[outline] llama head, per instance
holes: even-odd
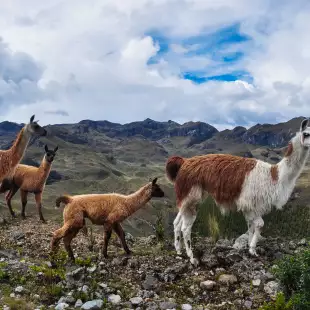
[[[45,159],[50,163],[52,163],[56,154],[57,150],[58,150],[58,146],[55,146],[57,147],[53,150],[48,149],[48,147],[49,146],[45,145]]]
[[[301,144],[305,147],[310,147],[310,127],[308,127],[309,121],[308,119],[304,119],[301,123],[300,129],[301,135]]]
[[[46,136],[47,134],[47,133],[46,129],[45,129],[38,124],[38,121],[34,121],[35,114],[30,118],[30,122],[26,125],[26,129],[31,135]]]
[[[164,192],[157,183],[156,184],[158,178],[156,178],[151,181],[151,196],[154,197],[164,197]]]

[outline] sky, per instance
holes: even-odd
[[[0,121],[7,120],[24,123],[34,114],[41,124],[70,123],[85,119],[102,120],[124,123],[150,118],[159,121],[173,120],[182,123],[189,121],[202,121],[210,123],[219,129],[230,128],[238,125],[249,127],[257,123],[276,123],[300,116],[310,116],[310,0],[287,1],[261,0],[47,0],[11,0],[0,2]]]

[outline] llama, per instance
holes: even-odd
[[[45,154],[41,163],[39,167],[37,167],[21,164],[18,165],[12,180],[5,179],[2,183],[0,187],[0,194],[8,190],[9,191],[6,196],[6,201],[12,217],[16,217],[11,205],[11,200],[16,193],[20,188],[20,192],[22,207],[21,217],[24,219],[26,218],[25,214],[25,210],[27,203],[27,199],[28,193],[34,193],[37,208],[40,220],[44,223],[46,223],[42,213],[42,194],[44,190],[47,179],[50,173],[52,164],[55,156],[58,149],[58,145],[54,150],[49,150],[47,145],[45,145]]]
[[[18,134],[16,139],[13,144],[11,148],[7,150],[0,150],[0,182],[7,178],[11,179],[13,177],[16,168],[22,159],[31,137],[34,135],[39,136],[47,136],[47,131],[37,123],[34,119],[35,115],[30,118],[30,122],[23,127]]]
[[[272,207],[280,209],[286,204],[291,194],[309,156],[310,138],[310,127],[308,127],[308,119],[304,119],[301,124],[300,129],[289,143],[285,154],[281,161],[274,165],[260,160],[224,154],[213,154],[197,156],[186,158],[175,156],[168,159],[166,165],[166,176],[174,184],[179,211],[174,221],[175,248],[177,253],[181,254],[182,245],[181,240],[182,233],[187,254],[192,264],[198,265],[198,260],[194,257],[191,244],[191,230],[196,218],[197,211],[196,206],[202,199],[204,194],[212,196],[214,200],[223,213],[236,210],[242,211],[248,226],[248,239],[249,253],[254,256],[258,256],[256,252],[256,245],[261,236],[260,234],[264,225],[263,216],[271,211]],[[237,248],[236,242],[233,247]]]
[[[71,246],[72,239],[76,236],[80,229],[83,229],[85,234],[85,218],[87,218],[94,224],[104,226],[104,239],[102,253],[105,258],[108,258],[107,251],[108,243],[111,236],[112,230],[117,234],[126,253],[130,256],[131,252],[126,243],[124,231],[120,223],[141,208],[154,197],[164,197],[164,192],[157,183],[157,177],[151,181],[130,195],[123,195],[115,193],[107,194],[95,194],[68,196],[64,195],[56,199],[56,206],[59,207],[61,202],[66,205],[63,212],[64,223],[62,227],[54,232],[51,244],[51,255],[55,254],[60,241],[63,238],[65,248],[71,261],[75,261],[74,255]]]

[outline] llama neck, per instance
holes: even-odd
[[[144,186],[134,193],[130,195],[127,196],[126,201],[126,210],[127,216],[129,216],[144,206],[151,198],[151,191],[149,187],[150,186]]]
[[[280,175],[290,182],[295,182],[301,173],[304,167],[309,155],[309,147],[304,147],[301,143],[301,134],[297,132],[297,135],[292,139],[288,148],[288,152],[285,156],[279,163]]]
[[[51,166],[52,164],[46,160],[46,159],[45,155],[40,165],[39,170],[40,174],[39,172],[41,178],[46,180],[50,172],[51,168]]]
[[[13,145],[9,150],[12,160],[11,162],[13,167],[17,165],[20,162],[24,155],[26,149],[31,137],[31,134],[26,130],[26,126],[23,128],[22,128],[17,137]]]

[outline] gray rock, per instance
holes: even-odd
[[[102,308],[103,304],[103,300],[99,299],[95,299],[97,300],[88,301],[82,305],[81,309],[86,310],[98,310]]]
[[[181,309],[184,310],[192,310],[192,306],[189,304],[182,304]]]
[[[229,285],[236,283],[238,282],[236,281],[238,281],[236,276],[231,274],[221,274],[219,277],[218,282],[222,284]]]
[[[96,271],[97,267],[95,266],[94,266],[87,268],[87,271],[90,273],[92,273]]]
[[[86,285],[83,285],[82,290],[82,292],[87,293],[89,289],[90,288]]]
[[[261,280],[259,279],[256,279],[252,280],[252,285],[255,287],[259,287],[261,284]]]
[[[57,304],[57,307],[56,305],[55,310],[62,310],[67,308],[70,306],[66,303],[62,303],[64,302]]]
[[[78,308],[82,307],[83,303],[81,299],[78,299],[76,302],[74,307],[77,308]]]
[[[142,287],[146,290],[151,290],[155,288],[157,283],[157,279],[155,278],[151,275],[146,275],[146,277],[143,283],[142,282]]]
[[[298,245],[304,246],[308,244],[307,243],[306,238],[301,239],[298,243]]]
[[[200,260],[202,264],[207,265],[205,266],[209,269],[217,267],[219,264],[217,258],[214,254],[204,253]]]
[[[247,233],[246,233],[242,235],[236,239],[234,244],[233,247],[234,249],[238,250],[242,250],[247,248],[248,244],[248,237],[249,237]]]
[[[278,293],[279,289],[279,284],[275,281],[271,281],[267,283],[264,286],[264,291],[271,296],[275,296]]]
[[[21,240],[25,238],[25,234],[22,232],[20,232],[16,231],[18,232],[13,232],[12,234],[12,238],[16,241]]]
[[[132,305],[140,305],[143,301],[144,300],[140,297],[132,297],[134,298],[130,298],[130,301]]]
[[[160,302],[159,307],[161,307],[159,308],[163,310],[170,309],[175,309],[177,306],[177,304],[173,302],[169,302],[171,301],[167,302]]]
[[[209,280],[207,280],[202,282],[201,281],[200,286],[202,289],[211,290],[216,286],[216,282]]]
[[[64,303],[70,304],[74,304],[76,300],[75,299],[73,296],[65,296],[61,297],[58,301],[57,304]]]
[[[244,304],[244,307],[248,309],[252,309],[252,301],[248,300],[246,300]]]
[[[118,295],[112,294],[108,296],[108,301],[114,304],[119,304],[121,301],[121,297]]]
[[[24,287],[20,286],[17,286],[15,289],[15,293],[19,293],[20,294],[24,292],[25,291]]]

